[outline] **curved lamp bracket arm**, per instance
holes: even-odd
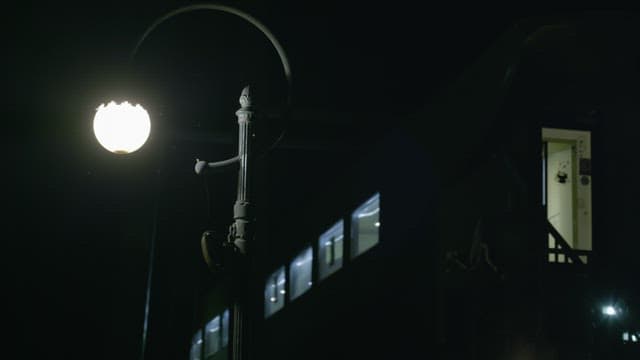
[[[195,171],[197,175],[201,175],[207,169],[220,168],[239,163],[241,158],[240,156],[236,156],[225,160],[214,162],[209,162],[197,159],[196,158]]]
[[[129,61],[131,65],[141,45],[154,29],[167,20],[175,16],[192,11],[207,10],[218,11],[235,15],[243,19],[261,31],[264,36],[267,37],[275,49],[280,59],[283,69],[287,84],[287,92],[286,107],[283,114],[285,124],[280,134],[266,150],[267,152],[276,147],[283,138],[290,119],[290,115],[292,106],[292,78],[290,65],[286,54],[282,46],[269,29],[254,17],[238,9],[228,6],[217,4],[195,4],[182,7],[174,10],[156,19],[145,31],[138,41],[130,56]]]

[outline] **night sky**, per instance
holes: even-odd
[[[3,128],[5,229],[2,243],[3,305],[4,353],[18,354],[22,358],[97,358],[137,359],[142,324],[151,221],[160,167],[165,178],[160,208],[171,207],[177,214],[196,223],[206,217],[201,182],[191,172],[195,156],[228,156],[235,126],[234,114],[243,83],[254,82],[266,109],[277,109],[282,98],[282,77],[276,57],[260,35],[246,30],[247,25],[226,15],[206,14],[172,22],[151,35],[132,68],[126,62],[138,38],[155,18],[189,1],[160,1],[145,4],[117,1],[72,4],[59,2],[26,4],[3,10],[4,84]],[[254,15],[275,33],[290,57],[294,82],[294,112],[284,147],[307,146],[332,149],[390,130],[423,106],[476,59],[515,19],[555,11],[506,9],[498,11],[438,7],[429,3],[419,7],[406,2],[351,4],[344,8],[321,2],[239,1],[231,3]],[[161,118],[148,146],[134,155],[119,159],[102,149],[93,136],[91,124],[95,108],[112,97],[122,100],[131,92],[131,73],[138,82],[157,86],[142,96],[155,100],[151,110]],[[199,273],[204,265],[197,256],[198,237],[170,245],[164,254],[173,252],[176,258],[163,260],[183,270],[170,274],[171,284],[183,282],[180,277]],[[220,191],[212,212],[229,213],[232,196]],[[197,140],[198,134],[223,134],[213,146]],[[162,290],[168,292],[188,289],[192,285],[187,279],[183,287]],[[233,182],[221,180],[214,184],[233,187]],[[194,140],[186,145],[177,144],[181,137]]]

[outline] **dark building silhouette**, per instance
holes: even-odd
[[[271,191],[260,255],[260,291],[255,291],[256,311],[265,315],[256,320],[253,352],[259,358],[376,358],[517,359],[630,358],[637,356],[640,342],[635,323],[635,286],[620,245],[632,252],[635,247],[615,238],[617,217],[611,197],[618,193],[612,156],[622,144],[628,113],[632,112],[637,49],[630,45],[638,31],[632,19],[623,13],[591,13],[519,20],[461,74],[456,82],[395,130],[357,139],[354,150],[322,155],[324,162],[312,164],[313,157],[282,151],[270,157],[269,178],[292,177],[313,187],[287,189],[299,195],[295,200]],[[358,231],[354,215],[365,201],[378,194],[379,223],[377,243],[360,254],[352,250]],[[297,254],[305,250],[313,254],[309,289],[294,298]],[[326,231],[335,232],[337,223],[344,236],[339,267],[329,277],[322,274],[336,256],[327,254]],[[214,314],[222,314],[227,304],[202,298],[200,326]]]

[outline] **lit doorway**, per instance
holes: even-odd
[[[548,236],[548,263],[572,263],[575,258],[584,264],[588,263],[588,256],[592,248],[592,231],[591,136],[590,131],[565,129],[542,128],[542,203],[546,210],[546,216],[551,230]]]

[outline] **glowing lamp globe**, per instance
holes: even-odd
[[[141,105],[137,104],[134,106],[125,101],[119,104],[112,101],[106,105],[102,104],[97,108],[93,123],[94,132],[98,141],[103,147],[111,152],[118,154],[127,154],[135,151],[142,147],[148,138],[150,133],[150,119],[148,113]]]

